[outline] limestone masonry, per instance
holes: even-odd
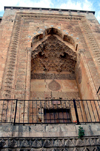
[[[100,92],[97,93],[100,85],[100,26],[94,15],[95,12],[89,11],[62,10],[54,9],[47,9],[15,7],[5,7],[5,11],[0,24],[0,98],[23,99],[27,100],[30,99],[38,99],[55,98],[55,99],[60,97],[64,99],[76,98],[87,99],[100,99]],[[52,82],[52,84],[49,83]]]
[[[51,113],[56,114],[57,108],[60,115],[59,123],[61,121],[77,123],[73,102],[72,99],[78,100],[76,104],[80,123],[81,122],[100,122],[100,25],[96,19],[94,11],[90,11],[58,9],[43,8],[15,7],[4,7],[5,11],[3,17],[0,17],[0,99],[4,99],[0,101],[0,122],[7,122],[26,123],[49,123],[51,119],[54,123],[55,117],[48,118]],[[46,127],[39,125],[40,129],[34,126],[22,126],[21,128],[23,132],[21,133],[18,132],[18,126],[12,126],[12,129],[9,133],[9,137],[22,137],[60,137],[76,137],[78,132],[78,126],[62,124],[62,126],[54,124],[54,129],[51,133],[52,126],[48,125]],[[82,126],[86,129],[85,137],[92,136],[97,144],[93,145],[97,147],[100,141],[100,132],[99,128],[100,124],[91,126],[91,125]],[[5,132],[1,130],[0,137],[7,137]],[[18,101],[15,121],[14,122],[16,106],[16,98]],[[92,145],[87,143],[90,150],[98,149],[96,148],[92,148]],[[82,102],[82,100],[91,100],[93,102]],[[71,150],[75,149],[74,147],[79,145],[78,141]],[[43,147],[46,148],[40,145],[38,148],[42,151]],[[71,134],[70,126],[72,126],[73,130]],[[65,113],[66,108],[67,110],[67,120]],[[59,117],[57,114],[56,123],[57,123]],[[31,136],[28,129],[31,129]],[[94,104],[93,100],[97,100]],[[11,128],[8,124],[7,128]],[[26,127],[27,131],[23,131]],[[82,146],[86,146],[84,142]],[[85,147],[81,147],[80,151]],[[48,142],[52,144],[49,139]],[[63,119],[62,117],[62,113],[63,111]],[[95,138],[98,134],[99,136]],[[66,148],[65,144],[64,148]]]

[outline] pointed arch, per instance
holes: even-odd
[[[66,34],[63,34],[59,29],[55,28],[51,27],[53,28],[49,28],[45,29],[42,33],[41,31],[41,34],[39,34],[33,37],[31,45],[33,48],[33,44],[40,41],[41,39],[41,41],[50,35],[54,35],[58,36],[64,43],[64,41],[70,44],[75,48],[75,43],[74,39],[70,36]]]

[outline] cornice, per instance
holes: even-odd
[[[31,10],[29,9],[34,10],[39,10],[43,11],[41,10],[48,11],[55,11],[60,12],[58,11],[63,12],[70,12],[68,11],[72,12],[85,13],[90,13],[95,14],[95,11],[79,10],[75,10],[67,9],[53,8],[45,8],[31,7],[22,7],[8,6],[4,6],[4,10],[9,9],[14,9],[21,10],[19,9],[23,10],[21,9],[26,10]]]

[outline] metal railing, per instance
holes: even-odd
[[[0,99],[0,123],[14,123],[15,116],[15,112],[16,104],[17,100],[13,99]]]
[[[38,124],[42,123],[42,124],[46,123],[49,124],[72,123],[80,124],[83,123],[100,123],[100,100],[60,100],[62,99],[56,100],[19,100],[3,99],[5,100],[0,100],[0,123],[5,123],[24,124]]]

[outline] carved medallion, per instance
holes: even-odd
[[[48,84],[48,88],[53,91],[57,91],[61,89],[61,87],[59,83],[57,81],[53,80]]]

